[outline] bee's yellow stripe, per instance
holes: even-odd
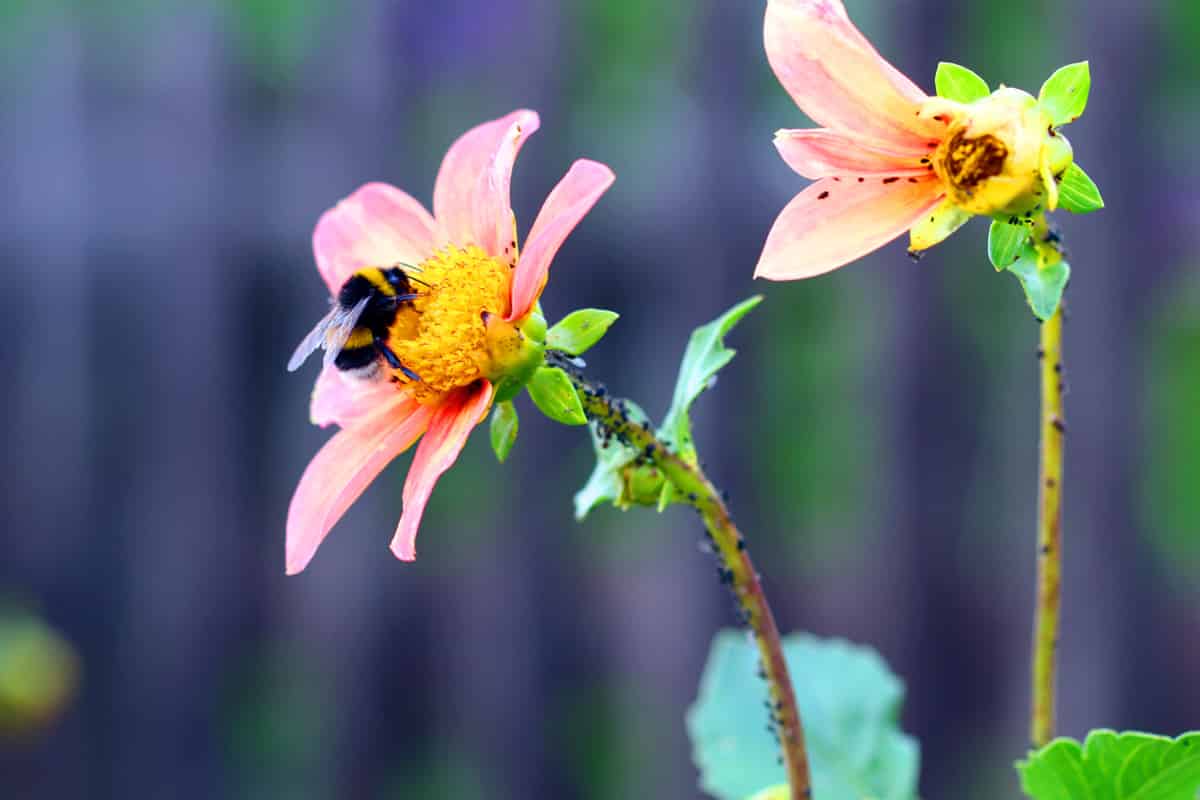
[[[343,350],[353,349],[373,346],[374,338],[371,330],[363,327],[359,327],[354,329],[342,347]]]
[[[360,270],[356,273],[368,281],[377,291],[386,296],[395,296],[395,289],[388,281],[379,267],[369,267]]]

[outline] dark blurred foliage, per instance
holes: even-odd
[[[523,153],[513,185],[524,224],[575,156],[612,164],[619,181],[561,251],[544,304],[551,318],[586,304],[622,312],[615,330],[589,357],[591,373],[661,415],[688,331],[755,290],[769,298],[730,338],[741,354],[697,407],[697,440],[715,478],[730,489],[784,626],[875,645],[910,687],[903,724],[923,742],[923,796],[1008,797],[1017,791],[1011,760],[1024,753],[1034,547],[1036,326],[1013,279],[990,270],[978,221],[914,265],[898,243],[827,278],[783,285],[754,284],[749,275],[773,217],[800,185],[771,148],[772,131],[805,124],[767,67],[760,40],[762,2],[290,0],[0,2],[0,166],[6,192],[0,227],[6,372],[0,595],[50,624],[78,651],[81,684],[75,705],[39,736],[0,745],[0,797],[679,798],[698,796],[682,720],[714,631],[734,620],[690,514],[601,511],[578,527],[569,500],[590,469],[587,437],[538,418],[526,403],[520,441],[502,470],[479,434],[434,495],[412,566],[387,554],[406,460],[390,469],[338,527],[303,576],[283,577],[283,521],[293,483],[327,434],[306,423],[312,374],[286,375],[282,364],[325,305],[308,246],[320,212],[366,180],[389,180],[428,201],[440,155],[461,130],[522,105],[540,110],[544,126]],[[1176,733],[1200,720],[1200,493],[1200,299],[1196,138],[1200,16],[1196,2],[847,0],[853,16],[882,52],[929,90],[939,58],[968,64],[990,80],[1034,90],[1057,65],[1089,57],[1095,81],[1090,109],[1070,131],[1078,158],[1103,189],[1109,207],[1097,216],[1061,220],[1074,268],[1067,333],[1069,413],[1061,731],[1078,736],[1096,725]]]

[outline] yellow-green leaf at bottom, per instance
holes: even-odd
[[[1035,800],[1195,800],[1200,784],[1200,732],[1190,732],[1176,739],[1138,732],[1117,733],[1111,730],[1095,730],[1090,732],[1082,746],[1075,740],[1067,738],[1056,739],[1016,764],[1024,792]]]
[[[969,220],[972,214],[961,209],[950,200],[946,200],[914,225],[910,231],[910,250],[918,252],[929,248],[943,241]]]

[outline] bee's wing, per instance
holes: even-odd
[[[350,309],[345,309],[339,305],[335,305],[326,316],[321,319],[299,344],[288,362],[287,368],[289,372],[296,371],[314,351],[322,347],[326,348],[325,365],[333,362],[353,330],[370,299],[369,295]]]
[[[329,322],[324,333],[324,343],[325,353],[323,362],[325,366],[332,365],[356,326],[358,321],[371,299],[371,294],[360,300],[352,309],[345,309],[339,306],[331,313]]]

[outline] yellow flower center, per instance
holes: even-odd
[[[413,380],[400,370],[393,370],[393,381],[407,386],[421,403],[437,402],[446,392],[491,375],[497,340],[520,334],[509,324],[487,324],[487,320],[503,319],[509,312],[512,268],[488,255],[475,245],[462,248],[446,246],[409,273],[416,295],[411,307],[403,307],[390,331],[389,345],[404,366],[421,379]]]
[[[936,167],[949,184],[960,190],[970,189],[979,185],[982,181],[1000,174],[1003,170],[1005,160],[1008,154],[1007,149],[1000,140],[990,134],[971,139],[966,137],[963,131],[958,131],[942,147],[941,158],[935,161]]]

